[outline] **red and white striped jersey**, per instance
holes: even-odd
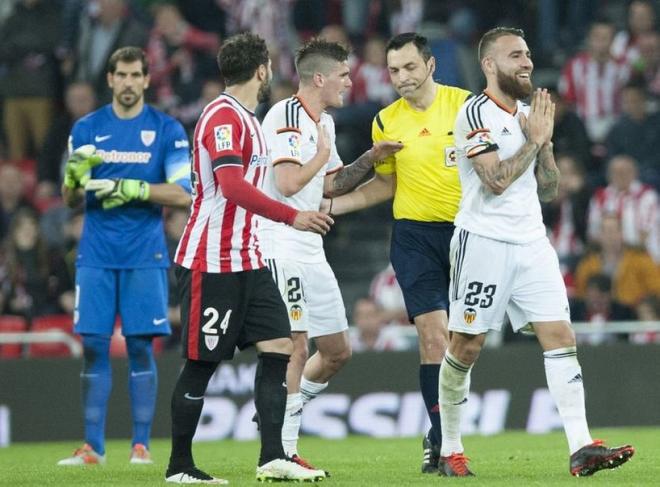
[[[211,273],[247,271],[264,267],[259,249],[256,232],[256,218],[254,214],[226,199],[218,183],[217,172],[228,166],[239,166],[243,168],[245,180],[258,188],[262,187],[268,160],[267,146],[261,127],[254,113],[245,108],[231,95],[224,93],[205,107],[194,131],[192,176],[193,196],[191,213],[176,252],[175,262],[184,267]]]
[[[627,191],[621,191],[610,185],[596,191],[590,202],[588,221],[588,234],[590,238],[597,238],[600,228],[603,215],[610,213],[616,214],[620,219],[624,243],[635,246],[644,246],[656,262],[660,262],[660,217],[658,195],[653,188],[638,181],[634,181]],[[641,241],[644,235],[646,238],[645,242]]]
[[[596,61],[587,53],[581,53],[569,60],[563,69],[559,84],[559,92],[566,101],[575,105],[578,114],[585,124],[588,134],[593,142],[602,142],[609,131],[620,111],[620,104],[619,100],[621,90],[628,80],[630,75],[630,68],[624,63],[611,60],[603,64]]]

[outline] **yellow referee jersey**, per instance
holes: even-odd
[[[453,128],[458,110],[469,96],[471,92],[458,88],[436,84],[437,88],[435,100],[429,108],[422,112],[413,109],[402,97],[377,113],[372,125],[372,137],[374,142],[386,140],[403,142],[404,148],[392,156],[378,163],[375,168],[378,173],[386,175],[395,174],[397,183],[393,206],[394,218],[429,222],[442,221],[453,222],[458,209],[461,193],[454,143]]]

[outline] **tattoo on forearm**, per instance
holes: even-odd
[[[550,201],[556,197],[558,192],[558,187],[560,174],[555,162],[553,152],[550,147],[544,147],[539,153],[538,164],[536,168],[535,174],[538,186],[537,191],[540,201],[545,202]]]
[[[373,162],[371,156],[370,151],[366,151],[352,163],[341,170],[337,173],[333,181],[333,186],[331,192],[327,195],[332,197],[341,195],[347,193],[355,187],[369,171],[373,166]]]
[[[524,173],[536,156],[539,150],[538,145],[528,140],[515,155],[510,158],[500,161],[500,163],[489,168],[482,164],[474,164],[475,170],[483,183],[495,193],[500,194],[506,189],[519,177]]]

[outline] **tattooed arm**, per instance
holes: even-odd
[[[538,155],[538,163],[535,169],[535,174],[538,186],[537,191],[540,201],[545,202],[551,201],[557,196],[560,173],[555,161],[553,151],[553,145],[551,142],[543,145]]]
[[[490,191],[496,195],[502,194],[518,177],[524,173],[537,155],[540,149],[538,144],[528,140],[514,156],[504,160],[500,160],[495,151],[488,152],[484,154],[478,155],[472,158],[473,166],[481,181]]]
[[[386,158],[398,151],[404,146],[400,142],[382,141],[374,144],[372,148],[361,155],[354,162],[347,166],[343,167],[340,171],[327,175],[324,182],[324,195],[331,198],[345,194],[352,190],[360,182],[373,166],[377,162]]]

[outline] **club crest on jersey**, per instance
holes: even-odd
[[[215,335],[205,335],[205,344],[208,350],[210,351],[214,350],[217,346],[219,342],[219,336]]]
[[[293,305],[290,310],[290,316],[292,320],[297,321],[301,319],[302,317],[303,311],[301,306],[297,305]]]
[[[154,141],[156,136],[156,132],[152,130],[142,130],[141,133],[141,140],[144,145],[148,147],[148,146],[152,145]]]
[[[476,312],[477,311],[472,308],[467,308],[464,312],[464,320],[466,324],[471,325],[474,321],[476,317]]]
[[[300,158],[301,156],[301,146],[300,135],[297,133],[293,133],[288,136],[288,143],[289,153],[291,157]]]
[[[214,132],[216,148],[217,152],[228,150],[232,150],[233,147],[232,142],[232,126],[229,124],[214,127]]]

